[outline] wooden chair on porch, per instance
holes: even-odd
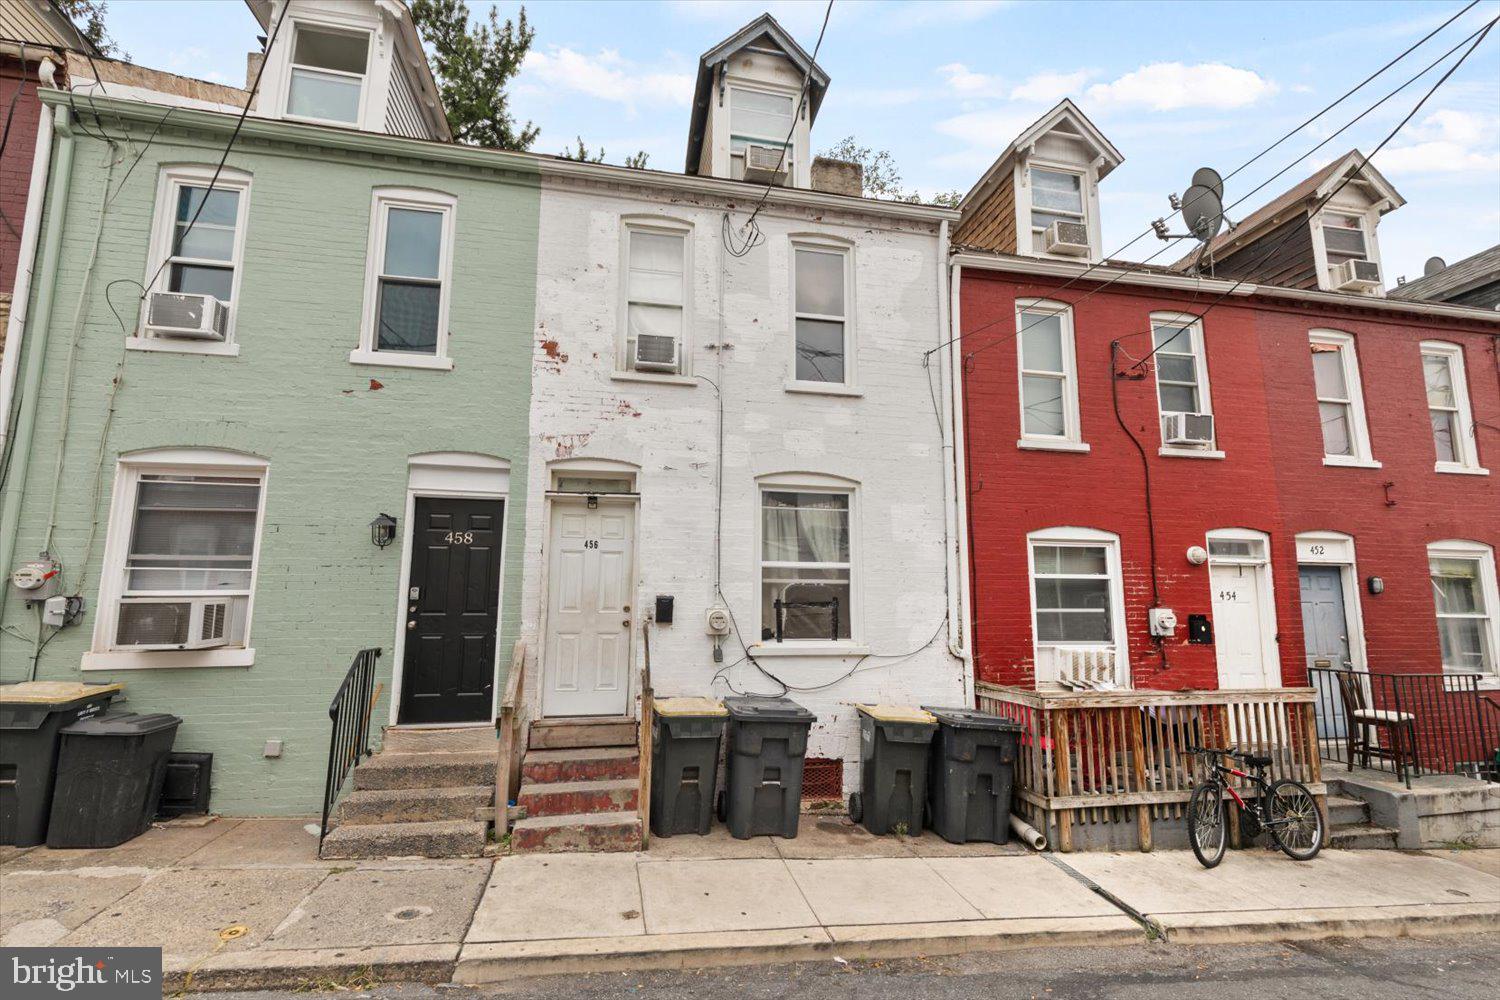
[[[1349,771],[1353,770],[1357,754],[1362,767],[1369,767],[1372,757],[1392,760],[1398,777],[1410,787],[1411,770],[1421,777],[1414,715],[1403,711],[1372,708],[1361,672],[1343,670],[1337,672],[1340,694],[1345,714]]]

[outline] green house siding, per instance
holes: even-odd
[[[497,685],[503,685],[520,606],[525,482],[539,190],[523,159],[495,157],[505,168],[390,156],[380,151],[322,148],[312,127],[296,143],[247,128],[227,164],[252,175],[234,358],[124,350],[125,333],[105,298],[134,326],[162,165],[217,163],[226,137],[165,127],[148,143],[152,125],[106,118],[102,127],[122,141],[113,147],[76,130],[76,159],[69,191],[52,192],[47,210],[67,212],[36,427],[14,559],[35,556],[46,538],[63,414],[69,412],[51,550],[63,562],[67,594],[79,586],[88,604],[85,620],[48,640],[38,663],[37,678],[123,681],[131,711],[169,711],[183,717],[177,749],[214,752],[213,808],[227,814],[315,814],[320,805],[329,734],[328,704],[358,648],[382,647],[376,728],[389,717],[401,544],[376,548],[368,524],[381,511],[404,517],[409,456],[432,451],[476,452],[510,461],[512,487],[506,522]],[[250,642],[257,654],[251,668],[79,671],[91,643],[116,461],[123,452],[170,447],[212,447],[251,453],[270,462]],[[452,372],[351,364],[347,355],[358,344],[373,187],[429,188],[457,197],[449,323]],[[13,596],[6,601],[0,638],[0,682],[26,679],[38,618]],[[81,313],[70,394],[64,388],[79,301],[103,197],[108,199],[93,279]],[[268,738],[285,741],[281,759],[262,756]],[[104,187],[111,156],[118,157],[107,196]],[[109,411],[116,370],[123,378]],[[389,151],[389,138],[369,148]]]

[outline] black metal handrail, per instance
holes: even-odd
[[[350,773],[361,760],[370,755],[369,734],[377,661],[381,654],[380,648],[366,648],[357,653],[328,709],[332,726],[319,836],[319,855],[328,830],[328,822],[332,808]]]

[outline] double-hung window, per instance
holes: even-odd
[[[1368,260],[1368,247],[1363,217],[1355,214],[1336,212],[1324,212],[1321,227],[1328,264],[1331,268],[1349,260]]]
[[[1031,228],[1033,235],[1033,248],[1035,252],[1046,252],[1045,230],[1055,222],[1074,223],[1088,227],[1084,199],[1084,183],[1082,174],[1069,171],[1032,167],[1029,174],[1031,197]]]
[[[828,641],[850,640],[852,633],[851,492],[782,488],[761,489],[761,641],[768,643],[817,640]]]
[[[627,264],[625,290],[625,326],[623,369],[670,375],[683,373],[685,355],[688,237],[686,230],[630,225],[625,230]]]
[[[368,253],[364,313],[360,346],[349,356],[352,362],[449,369],[447,320],[450,294],[452,249],[456,198],[422,190],[379,189],[375,192]]]
[[[1335,331],[1320,330],[1310,332],[1310,343],[1315,389],[1323,442],[1325,464],[1378,466],[1372,456],[1362,397],[1358,365],[1353,336]]]
[[[1440,472],[1481,472],[1467,386],[1462,349],[1458,345],[1440,342],[1425,342],[1420,346],[1426,394],[1436,456],[1436,470]]]
[[[850,251],[846,248],[813,244],[794,244],[794,379],[798,382],[848,385],[853,381],[849,311]]]
[[[1034,532],[1028,536],[1037,681],[1042,682],[1082,680],[1124,683],[1127,675],[1120,560],[1116,535],[1086,528],[1055,528]]]
[[[1427,547],[1443,669],[1447,671],[1493,675],[1497,673],[1497,654],[1500,650],[1500,600],[1497,594],[1495,551],[1488,545],[1462,540],[1447,540]]]
[[[1194,454],[1206,454],[1213,446],[1214,433],[1202,323],[1192,316],[1158,315],[1152,317],[1153,356],[1164,448],[1173,451],[1185,450]]]
[[[1081,444],[1072,311],[1059,303],[1021,302],[1017,308],[1019,387],[1021,411],[1021,446],[1075,450],[1088,450]]]
[[[788,178],[794,176],[796,153],[796,140],[788,141],[794,130],[796,99],[793,95],[731,86],[729,93],[730,177],[744,180],[749,146],[785,148],[782,168]]]
[[[343,31],[297,23],[294,34],[286,112],[288,116],[355,125],[359,121],[369,58],[370,34],[364,31]]]

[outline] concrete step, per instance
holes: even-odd
[[[528,818],[513,824],[511,846],[516,853],[563,852],[626,852],[639,850],[641,845],[640,817],[634,812],[614,812],[588,815],[576,814]]]
[[[635,720],[615,717],[540,720],[531,725],[528,748],[547,749],[598,747],[632,747],[637,745],[637,724]]]
[[[415,728],[389,727],[384,730],[382,737],[382,751],[392,753],[469,752],[494,752],[496,740],[494,727],[487,724],[482,726],[445,727],[441,728]]]
[[[517,802],[518,806],[526,810],[528,817],[535,817],[632,811],[637,810],[639,799],[639,778],[613,780],[539,783],[523,781]]]
[[[529,750],[525,755],[522,766],[522,782],[566,782],[612,780],[639,777],[639,752],[633,747],[601,747],[551,750]]]
[[[1329,832],[1328,843],[1329,848],[1349,850],[1368,850],[1372,849],[1393,850],[1397,847],[1397,830],[1371,825],[1362,825],[1342,828],[1336,827]]]
[[[1333,827],[1353,826],[1368,823],[1370,819],[1370,812],[1368,804],[1362,800],[1352,797],[1329,794],[1326,799],[1329,824]]]
[[[446,820],[431,822],[407,822],[347,825],[338,827],[327,835],[323,844],[322,857],[326,859],[369,859],[414,856],[434,858],[475,857],[482,855],[486,841],[486,823],[470,820]]]
[[[371,824],[452,820],[472,820],[476,809],[493,804],[494,785],[437,788],[402,788],[357,790],[350,793],[341,804],[339,814],[341,824]]]
[[[459,753],[379,753],[354,769],[354,786],[356,790],[468,787],[494,784],[497,761],[496,751]]]

